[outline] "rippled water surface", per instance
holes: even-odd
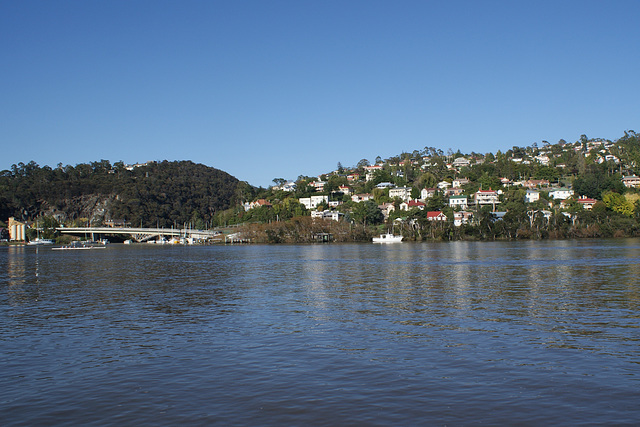
[[[53,251],[49,248],[0,247],[0,423],[4,425],[168,425],[191,424],[291,425],[528,424],[640,424],[640,239],[506,243],[398,244],[171,247],[113,245],[102,251]]]

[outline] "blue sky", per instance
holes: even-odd
[[[104,159],[132,163],[154,160],[190,160],[221,169],[250,184],[267,187],[276,178],[296,179],[300,174],[312,176],[335,169],[338,162],[350,167],[363,158],[385,157],[428,147],[486,153],[548,141],[577,141],[581,134],[617,140],[628,129],[639,130],[640,108],[640,33],[637,29],[639,1],[301,1],[141,1],[63,1],[0,1],[0,170],[33,160],[41,165],[76,164]]]

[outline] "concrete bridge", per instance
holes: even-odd
[[[138,242],[143,242],[160,237],[181,237],[205,240],[209,240],[214,238],[221,237],[221,233],[217,231],[188,229],[144,228],[135,228],[123,227],[119,228],[113,227],[61,227],[55,229],[62,234],[87,235],[91,235],[91,240],[96,240],[95,236],[114,235],[128,235]]]

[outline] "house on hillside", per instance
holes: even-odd
[[[464,224],[466,224],[470,223],[473,217],[473,213],[471,212],[464,211],[460,211],[458,212],[454,212],[454,226],[458,227]]]
[[[439,211],[431,211],[427,212],[427,220],[432,221],[447,221],[447,219],[446,215]]]
[[[551,190],[549,193],[549,197],[553,198],[555,200],[565,200],[573,196],[574,192],[575,191],[565,188],[558,188]]]
[[[411,191],[412,191],[411,187],[400,187],[396,188],[393,188],[389,189],[389,197],[392,198],[399,198],[405,201],[407,201],[411,199]]]
[[[451,188],[444,190],[444,195],[445,197],[458,196],[462,195],[464,191],[462,188],[458,188],[454,187],[455,188]]]
[[[318,195],[305,198],[301,198],[297,201],[305,206],[305,208],[309,210],[317,208],[320,204],[324,203],[328,204],[329,200],[329,197],[325,195]]]
[[[338,192],[340,192],[346,195],[349,195],[351,192],[351,188],[348,186],[344,185],[340,185],[338,188]]]
[[[421,190],[421,200],[425,200],[432,197],[437,193],[438,189],[436,188],[425,188]]]
[[[625,187],[630,188],[636,188],[640,187],[640,177],[636,176],[637,175],[633,175],[631,176],[626,176],[622,178],[622,181]]]
[[[580,198],[575,201],[580,204],[586,210],[591,210],[596,202],[598,201],[596,199],[585,197],[584,196]]]
[[[476,205],[494,205],[499,203],[499,196],[497,191],[491,190],[478,190],[474,195],[474,201]]]
[[[252,209],[260,207],[264,207],[271,208],[272,206],[272,204],[266,200],[264,199],[259,199],[255,201],[250,203],[249,204],[249,209]]]
[[[538,191],[532,190],[527,190],[524,199],[526,203],[532,203],[539,200],[540,198],[540,194]]]
[[[458,157],[453,161],[452,166],[458,168],[464,167],[468,167],[470,164],[470,160],[464,157]]]
[[[383,204],[378,206],[378,207],[381,211],[382,212],[385,219],[385,221],[394,210],[395,212],[395,205],[392,203],[385,203]]]
[[[351,196],[352,201],[357,203],[366,201],[374,199],[372,195],[368,193],[363,193],[365,194],[355,194]]]
[[[400,210],[402,210],[407,211],[412,209],[417,208],[421,210],[424,210],[426,206],[425,204],[419,201],[415,200],[411,200],[407,202],[406,201],[400,204]]]
[[[344,216],[344,214],[340,212],[330,210],[318,211],[315,210],[311,212],[311,217],[317,219],[331,220],[335,221],[339,221],[342,216]]]
[[[449,206],[452,208],[459,208],[465,210],[468,206],[468,200],[467,196],[459,195],[455,196],[451,196],[449,199]]]
[[[457,178],[452,181],[452,186],[455,188],[460,188],[465,185],[468,185],[470,182],[471,181],[467,178]]]

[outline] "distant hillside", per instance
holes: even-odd
[[[103,161],[73,166],[41,167],[34,162],[14,165],[10,171],[3,171],[0,176],[0,219],[5,220],[11,216],[25,220],[34,219],[40,215],[52,216],[62,223],[91,223],[96,225],[110,220],[121,221],[133,225],[169,227],[186,223],[203,227],[212,220],[214,213],[235,206],[237,200],[251,196],[254,191],[252,187],[223,171],[190,161],[162,162],[151,162],[141,165],[128,166],[120,162],[113,164]]]

